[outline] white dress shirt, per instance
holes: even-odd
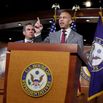
[[[33,41],[34,40],[30,39],[25,38],[24,41],[26,43],[33,43]]]
[[[67,40],[69,35],[71,31],[71,28],[65,29],[66,32],[64,33],[66,34],[65,41]],[[60,39],[61,41],[62,33],[63,29],[61,29],[61,34]]]

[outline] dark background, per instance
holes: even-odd
[[[26,12],[25,13],[34,11],[49,10],[51,9],[52,4],[57,3],[59,4],[61,9],[70,9],[74,6],[73,5],[77,4],[78,5],[82,8],[85,8],[84,2],[87,0],[0,0],[0,12],[4,14],[0,16],[9,15],[7,16],[11,15],[10,16],[18,13],[22,13]],[[101,6],[103,6],[103,0],[89,0],[93,3],[92,4],[91,8],[97,8]]]

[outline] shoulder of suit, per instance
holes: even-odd
[[[49,33],[49,35],[55,35],[61,32],[60,30],[55,32]]]
[[[82,35],[77,32],[76,32],[72,30],[70,31],[77,36],[83,37],[82,36]]]
[[[18,42],[23,42],[25,40],[17,40],[19,41],[15,41]]]

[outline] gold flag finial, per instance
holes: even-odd
[[[54,16],[53,16],[56,23],[57,17],[57,13],[56,15],[57,9],[58,8],[60,8],[60,5],[56,3],[52,5],[52,8],[54,8]]]
[[[103,23],[103,18],[102,11],[102,7],[100,7],[99,15],[101,16],[102,21]]]
[[[79,9],[80,11],[80,6],[78,5],[74,5],[72,8],[73,12],[74,10],[73,20],[76,20],[76,13]]]

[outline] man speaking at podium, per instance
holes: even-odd
[[[83,50],[83,36],[74,31],[70,28],[70,25],[72,21],[72,18],[69,12],[65,10],[64,10],[60,12],[59,19],[59,25],[61,29],[62,30],[60,30],[56,32],[50,33],[48,37],[46,38],[45,38],[44,42],[53,43],[68,43],[71,44],[69,43],[74,44],[78,44],[80,48],[82,54]]]

